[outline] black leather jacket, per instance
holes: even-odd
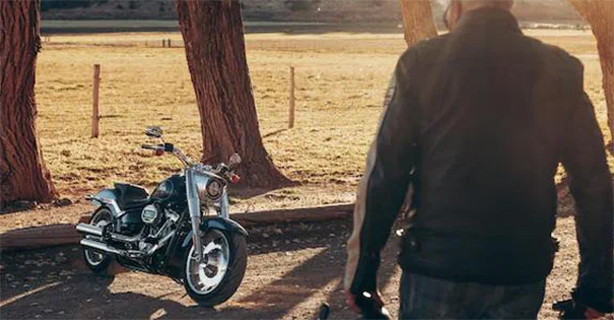
[[[481,9],[466,13],[453,32],[415,45],[402,55],[395,70],[396,88],[387,106],[368,160],[366,172],[360,186],[355,213],[354,232],[348,244],[349,255],[345,286],[352,291],[374,286],[373,270],[409,187],[413,188],[412,205],[414,209],[402,247],[400,263],[405,271],[444,279],[502,285],[531,283],[543,280],[551,271],[554,253],[551,234],[555,227],[557,196],[553,177],[560,162],[569,174],[571,190],[578,207],[576,220],[581,259],[578,291],[589,306],[604,311],[612,307],[613,205],[611,176],[606,161],[603,137],[595,118],[593,107],[583,89],[583,65],[561,49],[523,35],[516,20],[509,12],[496,9]]]

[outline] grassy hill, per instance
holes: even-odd
[[[399,2],[396,0],[248,0],[242,2],[243,13],[246,20],[257,21],[305,21],[335,23],[367,23],[400,22]],[[176,19],[173,1],[165,0],[157,1],[91,0],[69,1],[43,0],[43,19],[51,20],[64,19],[74,20],[89,19]],[[550,0],[544,1],[518,0],[514,11],[520,20],[526,22],[578,24],[582,21],[578,14],[574,10],[565,0]],[[441,20],[443,8],[439,2],[434,0],[434,15],[437,21]]]

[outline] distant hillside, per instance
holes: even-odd
[[[253,21],[299,21],[339,23],[370,23],[400,21],[400,15],[399,4],[397,0],[247,0],[242,2],[244,18]],[[174,1],[164,0],[159,1],[93,0],[78,0],[74,1],[56,0],[43,0],[43,19],[53,20],[112,19],[176,19]],[[566,0],[549,0],[545,1],[525,0],[517,0],[514,12],[521,21],[528,22],[577,24],[583,22],[579,16]],[[441,20],[443,8],[439,2],[435,0],[434,5],[434,15],[437,21]]]

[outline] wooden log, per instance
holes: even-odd
[[[279,223],[304,222],[312,222],[325,221],[344,218],[351,216],[354,208],[354,204],[342,204],[340,205],[331,205],[291,209],[283,209],[246,213],[241,213],[231,214],[231,218],[244,226],[249,226],[266,224]]]
[[[99,63],[94,65],[93,90],[93,103],[92,126],[92,138],[97,138],[99,135],[99,122],[100,118],[99,111],[99,97],[100,75],[100,67]]]
[[[57,224],[55,225],[49,225],[41,227],[36,227],[13,230],[0,234],[0,251],[9,251],[25,249],[32,249],[60,245],[75,244],[79,242],[82,236],[76,231],[74,224]]]
[[[307,222],[312,222],[325,221],[350,217],[353,211],[354,204],[342,204],[340,205],[330,205],[292,209],[283,209],[244,213],[239,213],[231,214],[231,218],[244,226],[249,226],[278,223]],[[59,224],[23,229],[13,230],[0,234],[0,251],[4,252],[9,251],[40,248],[53,246],[77,244],[81,239],[81,235],[75,230],[76,224]],[[88,223],[91,213],[87,213],[82,215],[78,222]]]

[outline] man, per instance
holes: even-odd
[[[604,143],[591,103],[583,90],[583,65],[562,50],[523,35],[514,16],[510,12],[514,0],[451,0],[446,16],[451,33],[415,45],[401,56],[395,71],[396,85],[391,99],[387,103],[376,138],[368,156],[366,172],[360,184],[354,217],[354,231],[348,242],[348,260],[345,285],[350,305],[381,301],[377,292],[376,277],[380,253],[410,187],[411,213],[403,236],[399,261],[402,268],[400,318],[428,319],[459,318],[536,318],[544,297],[545,280],[552,267],[556,244],[551,237],[556,218],[557,196],[553,177],[560,162],[565,166],[577,207],[576,226],[581,258],[578,281],[572,295],[576,307],[584,310],[582,317],[593,318],[612,311],[613,211],[612,184],[604,150]]]

